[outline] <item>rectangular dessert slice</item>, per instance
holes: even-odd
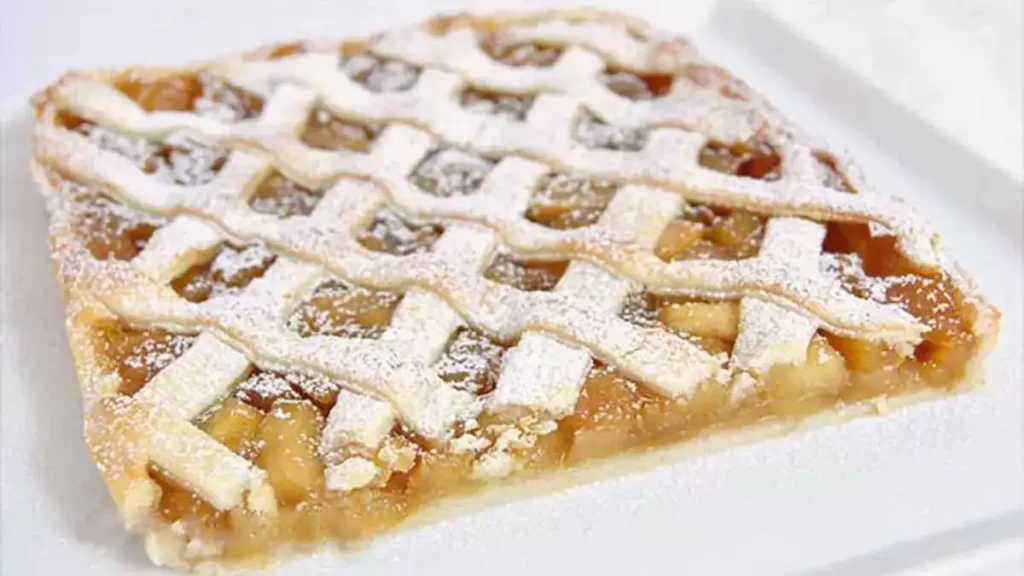
[[[662,450],[767,433],[825,414],[853,415],[969,387],[983,378],[983,360],[998,331],[999,315],[946,253],[915,207],[870,188],[852,163],[804,134],[745,85],[700,56],[686,41],[619,14],[582,11],[484,17],[455,16],[336,45],[286,44],[231,58],[182,68],[69,73],[36,96],[33,170],[51,218],[51,254],[67,299],[67,326],[84,400],[87,445],[127,525],[143,532],[152,561],[182,568],[259,565],[281,555],[333,543],[348,544],[442,512],[452,500],[586,479]]]

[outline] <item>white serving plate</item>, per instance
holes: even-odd
[[[698,457],[653,470],[532,499],[504,504],[388,537],[353,555],[326,554],[286,564],[272,573],[325,575],[334,573],[552,575],[576,569],[582,574],[668,573],[723,574],[762,573],[1016,573],[1024,559],[1024,440],[1021,409],[1024,272],[1020,186],[829,60],[827,56],[749,3],[725,2],[694,30],[695,16],[707,13],[708,3],[677,8],[639,0],[623,7],[664,26],[687,32],[706,53],[741,76],[810,131],[854,152],[874,184],[912,200],[937,224],[947,242],[1003,313],[1002,336],[989,361],[989,384],[978,391],[897,411],[883,418],[867,418]],[[6,108],[3,133],[2,252],[2,369],[0,574],[168,574],[146,562],[139,539],[126,533],[84,448],[73,364],[64,339],[62,302],[49,270],[42,205],[30,183],[27,166],[31,118],[20,102]],[[376,11],[368,1],[347,4],[293,0],[284,5],[250,3],[255,14],[245,27],[229,24],[241,1],[137,4],[122,0],[136,31],[125,31],[94,11],[56,19],[74,36],[37,61],[40,67],[116,65],[132,62],[168,62],[222,53],[281,38],[358,34],[416,19],[459,3],[425,6],[411,2]],[[476,2],[477,10],[502,8],[499,2]],[[141,47],[125,55],[122,46]],[[529,1],[530,7],[557,4]]]

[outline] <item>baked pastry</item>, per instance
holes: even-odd
[[[767,432],[823,414],[853,415],[969,387],[982,381],[984,356],[997,335],[999,315],[947,255],[914,207],[870,188],[852,163],[803,134],[740,81],[703,59],[689,43],[622,15],[584,11],[485,17],[457,16],[342,44],[288,44],[194,67],[69,73],[37,96],[33,170],[50,215],[54,269],[67,297],[67,325],[85,404],[87,445],[125,522],[142,531],[153,562],[185,568],[250,565],[322,544],[354,542],[445,510],[448,501],[606,470],[664,448]]]

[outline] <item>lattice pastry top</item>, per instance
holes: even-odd
[[[69,74],[37,98],[36,171],[50,208],[57,273],[71,297],[70,328],[88,401],[100,403],[110,420],[94,425],[93,440],[119,446],[103,464],[132,479],[152,460],[220,510],[235,507],[274,508],[261,470],[188,424],[245,380],[252,395],[281,382],[249,376],[253,368],[302,375],[296,385],[312,397],[334,386],[319,451],[327,455],[345,446],[379,447],[397,423],[429,444],[467,449],[466,434],[484,415],[519,418],[536,432],[572,413],[595,359],[659,396],[685,403],[703,387],[719,387],[741,397],[775,366],[803,363],[819,331],[912,355],[937,326],[886,293],[893,284],[863,273],[856,257],[827,250],[834,225],[870,226],[870,240],[888,240],[888,250],[922,277],[942,277],[974,310],[971,334],[991,333],[996,315],[939,247],[937,238],[912,206],[868,187],[854,166],[800,133],[744,85],[702,59],[689,44],[634,21],[591,11],[490,19],[452,18],[343,45],[292,45],[178,71],[154,70]],[[131,324],[199,336],[185,349],[141,361],[155,376],[129,400],[117,393],[120,382],[85,352],[88,327],[115,316]],[[638,292],[699,317],[708,301],[738,301],[724,351],[644,313]],[[295,316],[308,303],[346,299],[389,292],[390,317],[382,326],[351,313],[344,323],[323,315]],[[154,233],[97,257],[81,219],[98,229],[116,228],[122,239],[141,227]],[[347,458],[327,472],[333,486],[361,485],[376,473],[372,461]],[[445,373],[490,372],[493,391],[453,385]],[[504,350],[491,365],[477,342],[455,351],[469,334]],[[103,191],[100,200],[84,201],[89,187]],[[122,500],[151,497],[125,488]],[[141,427],[124,440],[126,421]],[[560,277],[544,275],[568,261]]]

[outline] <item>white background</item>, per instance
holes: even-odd
[[[1022,543],[1008,536],[1020,521],[1024,456],[1021,435],[1021,296],[1024,291],[1019,196],[986,162],[1020,175],[1020,3],[959,1],[764,2],[779,20],[771,22],[773,33],[797,34],[856,73],[828,70],[798,51],[777,54],[758,49],[759,32],[736,33],[741,24],[758,21],[742,7],[717,15],[714,27],[700,25],[716,2],[664,2],[638,0],[619,4],[668,28],[693,33],[708,53],[744,77],[817,134],[829,135],[859,155],[873,181],[914,200],[939,228],[1004,314],[1004,336],[990,363],[990,386],[967,396],[699,458],[646,473],[492,509],[387,539],[360,555],[312,559],[289,567],[304,574],[332,574],[342,567],[382,574],[445,573],[556,574],[574,566],[600,575],[647,570],[663,574],[681,563],[695,573],[795,572],[830,566],[834,572],[853,574],[941,561],[946,570],[1017,571]],[[174,62],[224,53],[276,40],[360,34],[455,8],[461,3],[205,0],[92,2],[4,0],[0,27],[0,100],[4,100],[2,234],[2,453],[0,571],[4,574],[71,573],[84,574],[149,573],[137,540],[125,534],[81,443],[81,421],[73,371],[62,331],[63,311],[46,256],[44,215],[25,175],[30,124],[22,99],[67,68]],[[862,86],[856,78],[865,77],[897,104],[889,107],[870,91],[843,91],[840,86]],[[937,558],[965,548],[974,550],[953,560]],[[985,162],[949,150],[972,149]],[[475,2],[479,9],[504,7],[499,2]],[[532,1],[517,6],[542,7],[561,3]],[[854,122],[865,109],[872,112],[868,122]],[[962,182],[993,183],[979,191]]]

